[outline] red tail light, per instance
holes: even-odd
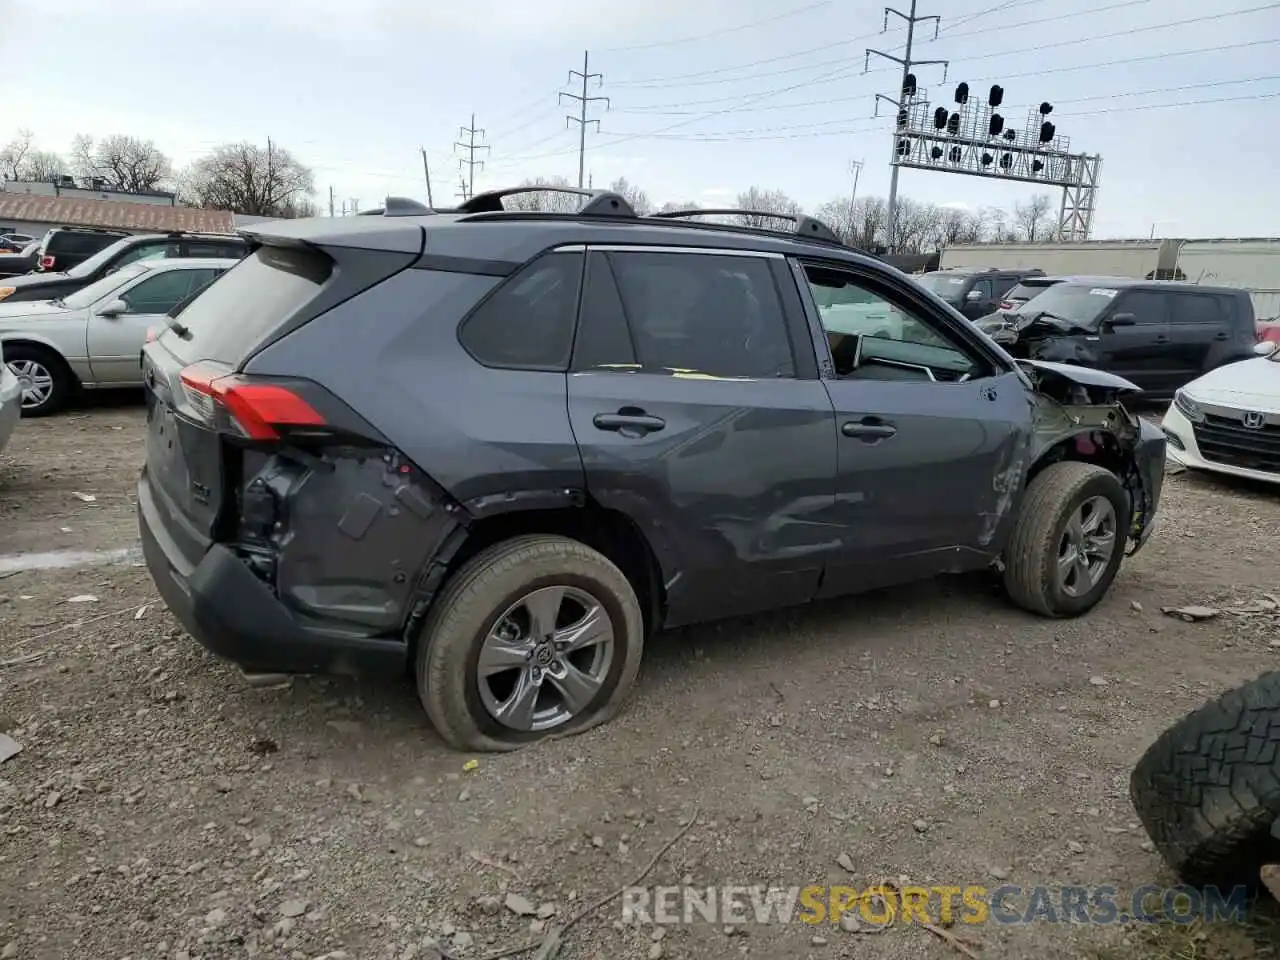
[[[280,438],[280,428],[327,426],[325,418],[301,397],[282,384],[255,382],[244,376],[228,374],[196,364],[183,370],[179,376],[191,403],[212,421],[220,408],[247,438],[258,440],[271,440]]]
[[[1006,300],[1002,300],[999,305],[999,308],[1003,310],[1011,310],[1015,308],[1015,304],[1011,301]]]
[[[52,270],[55,263],[55,258],[50,255],[45,255],[40,258],[39,265],[42,270]]]

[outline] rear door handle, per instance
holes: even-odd
[[[865,418],[861,421],[849,421],[842,424],[842,433],[848,437],[861,439],[869,442],[877,440],[890,438],[896,434],[896,426],[872,418]]]
[[[610,414],[602,413],[594,416],[593,424],[597,429],[614,432],[633,432],[645,434],[662,430],[665,426],[665,421],[661,418],[644,414],[628,414],[618,413]]]
[[[1171,339],[1166,335],[1156,335],[1154,343],[1168,343]]]
[[[1225,341],[1229,339],[1229,335],[1224,332],[1220,332],[1214,335],[1213,339],[1219,341]]]

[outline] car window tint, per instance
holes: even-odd
[[[880,357],[884,360],[928,366],[938,380],[956,380],[967,373],[972,374],[985,366],[915,310],[895,303],[862,283],[854,275],[806,264],[805,270],[831,350],[838,377],[852,375],[860,355]],[[859,349],[858,338],[865,340]]]
[[[127,250],[112,264],[114,269],[129,263],[176,256],[176,244],[156,243],[142,243]]]
[[[988,279],[982,279],[974,282],[972,289],[978,291],[981,295],[982,299],[991,299],[994,295],[994,291],[992,281]]]
[[[1175,323],[1199,323],[1221,325],[1226,322],[1226,316],[1223,311],[1220,298],[1212,295],[1185,294],[1173,297],[1173,307],[1170,320]]]
[[[676,253],[620,252],[608,254],[635,346],[637,362],[648,371],[691,371],[715,376],[763,378],[794,377],[794,359],[782,309],[767,260],[760,258]]]
[[[592,253],[590,257],[581,303],[579,324],[574,344],[573,369],[580,370],[607,368],[633,367],[637,365],[635,349],[611,266],[606,255],[602,253]]]
[[[566,370],[572,345],[582,267],[582,254],[556,253],[535,260],[503,284],[464,321],[460,333],[461,343],[475,359],[486,366],[531,369]]]
[[[237,259],[243,256],[245,252],[245,246],[227,243],[207,242],[191,242],[186,245],[187,256],[198,258],[202,257],[211,258],[230,258]]]
[[[1170,320],[1167,306],[1168,294],[1158,291],[1132,290],[1126,292],[1116,308],[1117,313],[1133,313],[1137,325],[1166,323]]]
[[[142,281],[121,296],[127,305],[130,313],[154,314],[165,314],[186,297],[191,288],[193,271],[183,270],[170,270]]]

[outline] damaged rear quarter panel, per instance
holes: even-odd
[[[275,585],[278,595],[293,611],[315,620],[318,625],[343,626],[365,635],[398,635],[407,617],[421,575],[431,557],[459,524],[457,509],[429,480],[395,452],[387,449],[335,448],[315,456],[294,451],[246,457],[239,546],[259,574]]]

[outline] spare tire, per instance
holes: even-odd
[[[1280,815],[1280,672],[1270,672],[1207,703],[1166,730],[1148,749],[1133,770],[1130,783],[1130,799],[1154,844],[1169,865],[1188,883],[1203,886],[1257,885],[1262,864],[1280,862],[1280,840],[1272,835],[1272,824]]]

